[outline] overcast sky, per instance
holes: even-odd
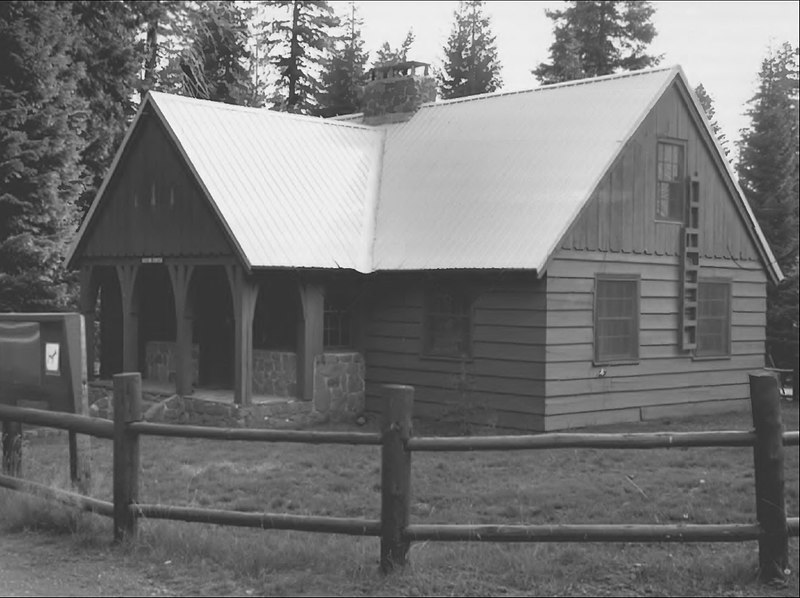
[[[715,100],[718,121],[731,142],[739,139],[739,129],[747,126],[749,121],[744,115],[746,103],[756,91],[758,71],[769,47],[787,41],[796,46],[800,45],[800,2],[681,2],[651,2],[657,10],[653,19],[658,34],[649,48],[653,54],[663,54],[662,65],[681,64],[692,86],[702,83]],[[409,58],[441,66],[444,54],[442,49],[450,32],[457,1],[402,2],[381,0],[356,2],[364,22],[363,35],[366,47],[374,59],[374,52],[387,40],[394,48],[400,44],[412,26],[416,37]],[[529,89],[539,86],[530,70],[538,64],[549,59],[548,50],[552,42],[552,21],[545,16],[545,8],[560,8],[564,2],[487,1],[486,6],[496,37],[505,91]],[[339,14],[346,12],[348,2],[332,2]]]

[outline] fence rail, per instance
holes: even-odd
[[[165,424],[148,422],[133,422],[127,427],[131,432],[143,435],[223,440],[299,443],[310,444],[333,444],[370,445],[381,446],[382,438],[379,433],[353,432],[322,432],[291,430],[250,429],[234,428],[217,428],[205,426]]]
[[[761,527],[757,524],[732,524],[648,525],[644,524],[608,525],[507,525],[409,525],[406,534],[414,541],[470,541],[513,542],[713,542],[738,542],[758,539],[762,534]]]
[[[381,537],[381,569],[386,572],[406,564],[411,543],[422,541],[521,542],[724,542],[759,541],[760,576],[764,580],[782,579],[788,564],[788,536],[799,536],[800,519],[785,517],[783,446],[798,446],[800,431],[783,432],[780,414],[780,395],[773,375],[750,376],[754,431],[669,432],[614,434],[575,433],[474,437],[412,437],[413,387],[385,384],[381,433],[335,432],[217,428],[143,422],[141,412],[141,378],[139,374],[120,374],[114,377],[114,421],[0,405],[0,419],[3,423],[4,473],[18,473],[21,457],[7,454],[21,447],[13,437],[21,423],[53,427],[114,440],[113,469],[113,503],[53,488],[8,475],[0,475],[0,487],[35,495],[113,518],[116,541],[136,534],[139,518],[164,519],[266,529],[277,529]],[[652,449],[680,447],[753,447],[754,457],[757,523],[708,524],[498,525],[411,524],[410,520],[411,454],[415,451],[525,450],[571,448],[617,449]],[[246,441],[365,445],[381,446],[381,516],[379,520],[245,512],[139,503],[139,441],[140,435]]]

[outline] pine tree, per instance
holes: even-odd
[[[501,66],[498,60],[494,36],[491,31],[490,19],[483,11],[483,2],[479,0],[459,2],[459,8],[454,14],[454,26],[444,49],[445,55],[444,72],[439,75],[439,85],[443,99],[456,98],[495,91],[503,84],[500,76]]]
[[[124,135],[125,130],[136,110],[132,97],[137,85],[140,63],[139,56],[136,50],[136,16],[128,3],[118,2],[76,1],[71,3],[72,11],[76,21],[76,45],[72,61],[84,65],[85,75],[78,82],[78,93],[88,102],[90,117],[87,121],[84,136],[86,143],[81,156],[81,161],[88,174],[87,183],[78,201],[78,207],[82,216],[86,212],[100,186],[113,157]]]
[[[636,70],[657,64],[661,58],[646,54],[647,46],[657,34],[651,19],[655,11],[649,1],[570,1],[563,10],[546,10],[544,14],[554,22],[554,42],[550,48],[550,63],[542,63],[532,71],[542,84],[558,83],[581,77],[592,77],[610,74],[622,70]]]
[[[183,92],[190,96],[237,105],[252,105],[256,102],[254,85],[246,64],[252,58],[247,47],[249,34],[247,25],[251,9],[231,0],[203,3],[193,17],[193,25],[190,32],[191,44],[177,59],[182,76]]]
[[[299,113],[307,113],[315,108],[315,99],[319,92],[319,83],[317,75],[323,55],[332,41],[331,30],[338,25],[339,21],[327,1],[280,0],[269,3],[289,14],[286,18],[277,19],[272,22],[269,42],[271,46],[270,61],[279,71],[282,88],[278,91],[273,100],[277,109]]]
[[[406,61],[408,58],[408,53],[415,40],[413,28],[408,31],[404,40],[398,48],[393,49],[387,40],[376,53],[376,58],[373,67],[385,66]]]
[[[695,89],[695,94],[702,107],[707,118],[710,126],[720,145],[723,150],[726,157],[729,155],[728,139],[715,119],[715,113],[714,100],[700,83]]]
[[[318,99],[319,107],[316,114],[325,117],[356,113],[360,110],[365,80],[365,69],[369,56],[364,50],[364,42],[361,37],[361,27],[364,21],[358,17],[354,1],[350,3],[350,13],[345,24],[346,34],[335,44],[330,56],[323,64],[323,70],[320,77],[321,85],[321,92]]]
[[[0,69],[0,311],[35,311],[64,309],[70,300],[63,262],[64,252],[77,224],[74,205],[80,195],[83,179],[80,157],[88,105],[78,92],[79,82],[83,76],[82,65],[73,62],[76,42],[72,34],[78,27],[68,2],[0,2],[0,55],[3,59]]]
[[[750,128],[742,131],[742,139],[739,143],[738,173],[743,190],[786,278],[783,284],[777,287],[770,285],[767,296],[767,326],[768,348],[779,367],[791,367],[797,360],[798,291],[798,205],[800,194],[800,168],[798,158],[798,139],[800,135],[800,114],[798,110],[798,49],[785,42],[763,60],[759,76],[759,89],[749,103]]]
[[[190,39],[190,32],[197,17],[197,4],[175,0],[126,0],[135,15],[138,31],[143,38],[142,42],[137,43],[136,48],[140,58],[142,75],[138,85],[139,96],[142,100],[150,89],[177,93],[183,89],[183,75],[178,57],[188,44]]]

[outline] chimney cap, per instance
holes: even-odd
[[[370,70],[370,80],[393,78],[402,76],[415,75],[415,70],[419,67],[424,67],[424,75],[428,77],[430,64],[416,61],[403,61],[401,62],[396,62],[374,67]]]

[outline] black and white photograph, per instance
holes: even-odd
[[[0,0],[0,596],[799,596],[800,414],[798,407],[800,236],[800,1],[599,1]]]

